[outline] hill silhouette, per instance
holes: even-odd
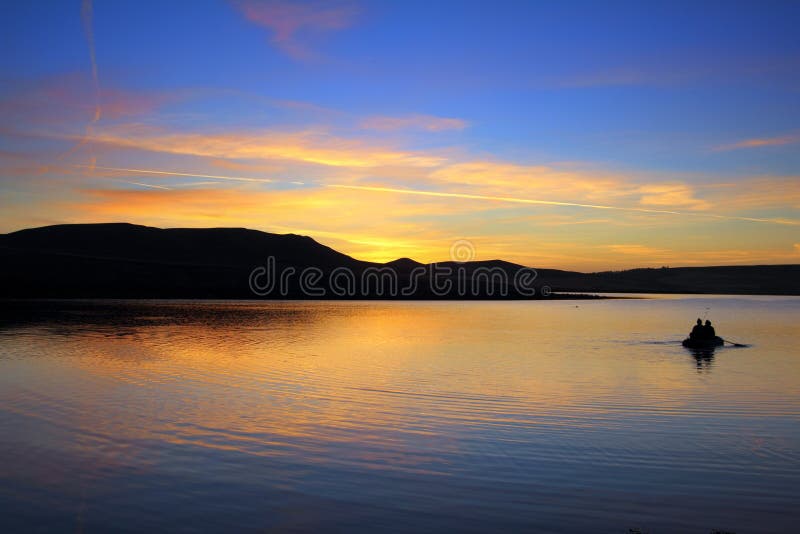
[[[319,285],[326,291],[325,298],[532,298],[512,283],[508,285],[507,294],[499,293],[498,280],[484,275],[488,272],[505,273],[510,281],[525,267],[501,260],[477,261],[464,263],[448,262],[426,265],[405,257],[384,264],[360,261],[317,242],[309,237],[291,234],[275,234],[242,228],[162,229],[123,223],[59,225],[28,229],[0,235],[0,256],[1,268],[0,297],[27,298],[254,298],[249,282],[253,268],[266,265],[268,257],[274,258],[275,272],[301,271],[312,266],[324,275]],[[646,269],[591,274],[540,268],[534,285],[538,296],[545,285],[557,292],[631,292],[800,294],[800,265],[709,267]],[[401,287],[410,287],[415,275],[419,283],[408,294],[387,293],[374,284],[358,288],[344,296],[331,292],[330,275],[343,269],[360,276],[369,271],[395,274]],[[430,267],[453,270],[448,277],[453,290],[435,292],[430,289]],[[284,292],[266,294],[267,298],[309,298],[295,277],[288,281]],[[476,289],[467,295],[457,292],[458,284]]]

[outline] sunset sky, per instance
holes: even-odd
[[[384,261],[406,256],[422,261],[447,260],[452,242],[465,239],[474,243],[478,259],[501,258],[529,265],[588,271],[646,266],[800,263],[800,2],[496,2],[332,1],[84,1],[4,3],[0,20],[0,233],[55,223],[128,222],[163,227],[248,227],[272,232],[305,234],[359,259]]]

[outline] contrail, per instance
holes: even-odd
[[[683,213],[674,211],[639,208],[631,208],[601,205],[531,199],[512,197],[480,195],[473,194],[440,192],[433,191],[404,189],[369,186],[361,186],[337,184],[326,184],[327,187],[361,190],[366,191],[383,192],[416,195],[470,199],[529,204],[575,207],[610,210],[617,210],[678,215],[683,215]]]
[[[149,174],[172,176],[207,178],[231,181],[246,182],[269,183],[274,183],[274,180],[263,178],[255,178],[214,175],[192,173],[188,173],[165,171],[141,169],[122,168],[101,166],[94,166],[74,164],[75,167],[88,168],[103,170]],[[306,185],[301,182],[290,182],[299,185]]]
[[[91,70],[91,74],[94,97],[94,111],[92,117],[85,128],[85,133],[79,141],[67,151],[57,156],[55,160],[59,160],[73,153],[88,142],[91,138],[93,134],[93,126],[101,119],[102,113],[102,109],[100,101],[100,90],[95,48],[95,44],[93,28],[93,9],[92,0],[83,0],[81,7],[81,17],[84,31],[89,51]]]
[[[553,201],[512,197],[481,195],[461,193],[452,193],[413,189],[405,189],[369,186],[362,186],[338,184],[321,184],[327,187],[402,194],[482,200],[527,204],[573,207],[645,213],[703,217],[732,220],[790,225],[800,225],[800,221],[785,219],[774,219],[733,216],[693,212],[682,212],[678,211],[614,206]]]
[[[82,0],[81,16],[90,54],[91,68],[92,78],[95,96],[95,108],[94,115],[90,123],[90,127],[101,119],[102,112],[100,104],[99,87],[99,82],[96,58],[95,49],[95,45],[93,27],[93,11],[92,0]]]
[[[120,180],[122,182],[130,184],[144,187],[157,189],[164,190],[171,190],[171,188],[164,186],[157,185],[153,184],[149,184],[140,182]]]
[[[286,183],[296,185],[311,185],[319,187],[324,187],[375,192],[447,198],[454,198],[535,205],[544,205],[566,207],[576,207],[588,209],[609,210],[639,213],[660,214],[706,218],[787,225],[800,225],[800,221],[789,219],[777,219],[722,215],[716,214],[657,209],[615,206],[535,199],[450,192],[442,192],[427,190],[394,188],[375,186],[363,186],[343,184],[310,183],[297,181],[279,181],[263,178],[256,178],[201,174],[167,171],[96,166],[95,169],[172,176],[179,176],[217,179],[230,181],[272,183]],[[75,167],[87,168],[90,166],[74,164]]]

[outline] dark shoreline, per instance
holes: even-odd
[[[604,298],[624,298],[624,294],[800,295],[800,264],[772,265],[646,268],[588,273],[528,267],[501,260],[448,261],[424,264],[405,257],[386,263],[361,261],[321,244],[307,236],[276,234],[240,228],[162,229],[124,223],[47,226],[0,235],[0,298],[236,299],[255,300],[411,300],[437,301],[528,300],[582,300]],[[615,293],[621,296],[601,297],[598,293]]]
[[[647,297],[633,296],[614,296],[587,294],[553,294],[546,297],[525,298],[521,297],[496,298],[492,297],[462,298],[449,298],[445,297],[437,298],[414,297],[402,298],[389,297],[315,298],[286,297],[276,298],[241,297],[221,297],[147,296],[64,296],[0,297],[0,302],[14,303],[55,302],[105,302],[122,301],[126,302],[149,301],[172,302],[218,302],[233,301],[251,303],[293,302],[491,302],[569,300],[600,300],[643,299]]]

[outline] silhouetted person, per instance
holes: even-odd
[[[716,337],[715,329],[712,325],[710,320],[706,320],[705,324],[702,328],[703,334],[704,339],[712,339]]]
[[[699,317],[696,324],[689,335],[690,339],[702,339],[704,336],[704,329],[702,321]]]

